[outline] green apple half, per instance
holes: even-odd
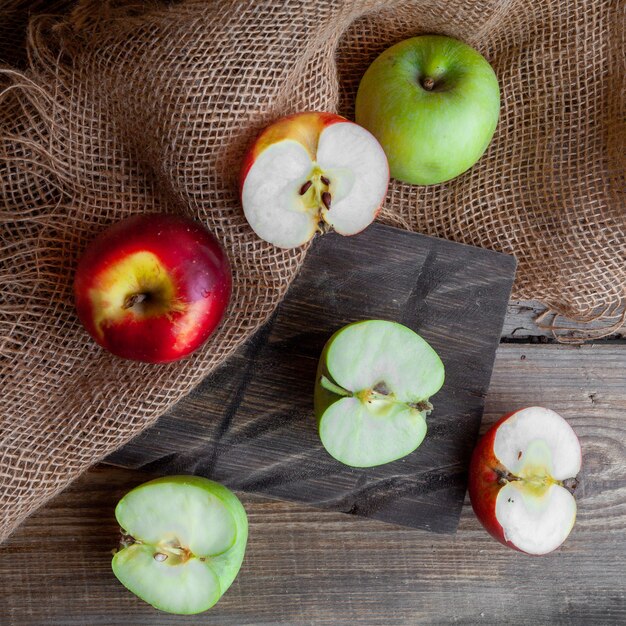
[[[380,320],[367,320],[349,324],[335,333],[326,344],[319,361],[314,398],[314,405],[321,441],[330,455],[344,464],[355,467],[372,467],[399,459],[414,451],[422,442],[427,431],[426,416],[433,410],[429,400],[441,387],[444,381],[444,365],[434,349],[421,337],[410,329],[398,323]]]
[[[457,40],[445,36],[429,35],[405,40],[384,51],[370,66],[362,78],[356,98],[356,121],[376,137],[387,155],[391,176],[405,182],[422,185],[434,184],[452,179],[469,169],[482,155],[491,141],[499,118],[500,94],[497,78],[489,63],[476,50]]]
[[[112,565],[113,572],[123,585],[140,598],[160,610],[177,614],[194,614],[207,610],[215,604],[236,578],[243,560],[247,541],[248,527],[245,509],[236,496],[224,486],[205,478],[192,476],[173,476],[154,480],[138,486],[123,497],[116,507],[115,514],[124,536],[119,550],[114,554]]]

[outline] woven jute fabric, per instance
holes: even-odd
[[[357,83],[370,62],[390,44],[420,33],[442,33],[462,39],[480,50],[494,66],[502,89],[501,120],[490,148],[475,167],[454,181],[428,188],[392,182],[381,219],[404,228],[515,254],[520,262],[515,295],[542,301],[552,311],[583,321],[598,318],[606,322],[606,332],[619,326],[624,308],[626,276],[626,232],[624,202],[626,153],[624,39],[624,4],[599,0],[437,0],[392,2],[380,0],[227,0],[154,3],[89,1],[82,3],[0,0],[0,344],[0,537],[4,539],[19,522],[88,467],[144,429],[235,350],[274,310],[304,259],[306,249],[283,251],[259,240],[246,224],[237,196],[237,172],[244,149],[257,131],[280,115],[305,110],[336,110],[351,117]],[[232,303],[222,327],[199,352],[179,363],[158,366],[119,360],[96,346],[79,324],[74,310],[71,286],[77,260],[88,242],[106,226],[128,215],[152,211],[178,212],[199,219],[216,235],[228,252],[235,277]]]

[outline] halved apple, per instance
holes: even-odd
[[[244,557],[248,530],[246,513],[238,498],[224,486],[204,478],[192,476],[173,476],[158,479],[142,484],[125,495],[117,505],[115,514],[123,534],[120,549],[114,555],[112,563],[113,572],[123,585],[140,598],[158,609],[175,614],[194,614],[207,610],[215,604],[236,578]]]
[[[577,483],[576,478],[581,468],[581,449],[577,436],[566,420],[552,410],[541,407],[530,407],[519,410],[501,418],[480,440],[473,454],[469,472],[469,495],[476,515],[488,532],[505,545],[530,554],[539,555],[553,551],[563,543],[573,528],[577,510],[576,502],[571,492]]]
[[[442,387],[444,380],[444,366],[434,349],[421,337],[410,329],[398,323],[381,320],[367,320],[350,324],[337,331],[325,345],[318,366],[314,402],[320,437],[325,448],[338,461],[354,467],[371,467],[394,461],[414,451],[422,442],[427,431],[426,416],[434,409],[428,399]]]
[[[389,170],[386,156],[378,141],[370,132],[338,115],[318,112],[308,112],[282,118],[264,130],[250,148],[244,160],[241,175],[241,196],[244,213],[250,225],[259,237],[279,247],[290,248],[299,246],[310,240],[316,232],[330,228],[343,235],[353,235],[363,230],[374,220],[384,200],[389,180]]]

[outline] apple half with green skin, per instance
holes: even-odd
[[[124,586],[140,598],[160,610],[177,614],[195,614],[211,608],[221,597],[236,578],[243,560],[247,542],[248,526],[245,509],[236,496],[224,486],[205,478],[193,476],[172,476],[157,479],[138,486],[123,497],[116,507],[115,514],[122,531],[122,540],[119,551],[114,554],[112,568],[115,575]]]
[[[338,115],[322,112],[308,112],[282,118],[264,130],[249,149],[244,159],[241,172],[240,191],[244,214],[251,227],[260,238],[282,248],[293,248],[308,242],[315,233],[331,229],[342,235],[353,235],[363,230],[375,219],[385,198],[389,180],[389,167],[383,149],[370,132]]]
[[[314,406],[321,441],[329,454],[342,463],[355,467],[372,467],[399,459],[414,451],[422,442],[427,431],[426,416],[434,409],[429,400],[441,387],[444,381],[444,365],[434,349],[414,331],[398,323],[381,320],[367,320],[349,324],[333,334],[324,347],[318,366],[314,399]]]
[[[498,121],[500,105],[500,93],[497,78],[490,64],[473,48],[455,39],[437,35],[426,35],[405,40],[384,51],[369,67],[361,80],[356,99],[356,122],[372,132],[382,145],[388,157],[391,176],[405,182],[422,185],[434,184],[449,180],[463,173],[478,161],[491,141]]]
[[[571,492],[575,489],[582,462],[580,443],[573,429],[558,413],[544,407],[527,407],[505,416],[487,431],[475,448],[469,470],[469,494],[473,508],[479,520],[491,535],[505,545],[532,555],[546,554],[558,548],[567,538],[575,523],[577,508],[575,499]]]

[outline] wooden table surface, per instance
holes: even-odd
[[[241,496],[250,518],[250,538],[246,558],[238,579],[214,609],[197,617],[172,616],[156,611],[127,592],[110,573],[110,552],[118,539],[113,506],[127,490],[146,479],[145,474],[103,466],[94,469],[31,518],[0,549],[0,626],[213,624],[218,625],[269,624],[381,624],[609,624],[626,623],[626,339],[620,335],[584,346],[556,345],[532,325],[533,307],[527,303],[511,303],[502,343],[498,351],[483,423],[483,430],[505,412],[531,403],[552,407],[569,420],[579,436],[583,449],[583,474],[577,493],[580,508],[576,525],[565,545],[551,556],[531,557],[517,553],[490,539],[475,518],[467,499],[456,536],[418,531],[248,495]]]

